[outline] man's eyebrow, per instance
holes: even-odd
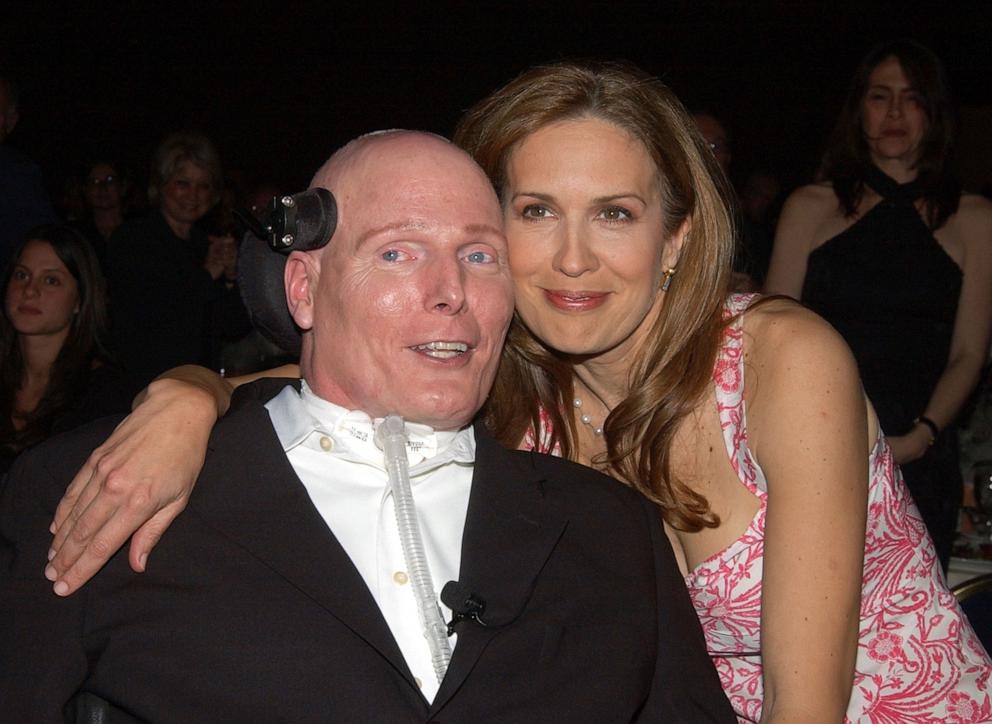
[[[433,228],[431,224],[420,222],[397,222],[370,229],[359,237],[357,245],[360,246],[372,238],[386,233],[414,231],[419,232],[428,232]],[[502,236],[502,228],[487,224],[470,224],[461,228],[466,233],[472,235],[488,234]]]
[[[471,224],[464,227],[464,231],[472,235],[488,234],[502,236],[503,234],[502,229],[488,224]]]
[[[430,226],[422,222],[396,222],[392,223],[370,229],[361,235],[358,240],[358,245],[362,245],[371,238],[383,234],[396,231],[426,231]]]

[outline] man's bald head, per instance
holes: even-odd
[[[330,244],[314,252],[292,254],[287,265],[286,285],[291,314],[305,334],[300,368],[317,395],[343,406],[380,416],[394,413],[444,430],[464,426],[484,402],[493,378],[512,309],[512,292],[500,207],[487,177],[468,155],[443,138],[420,132],[391,131],[364,136],[344,146],[317,172],[311,185],[331,189],[338,202],[338,225]]]

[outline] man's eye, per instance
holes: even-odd
[[[477,264],[489,263],[494,261],[494,256],[490,253],[482,251],[475,251],[467,255],[466,258],[470,263]]]
[[[391,262],[398,261],[401,257],[401,253],[397,250],[388,250],[382,253],[381,257],[384,261]]]

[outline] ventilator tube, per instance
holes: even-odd
[[[440,611],[421,535],[409,477],[409,468],[406,445],[407,441],[403,418],[390,414],[376,428],[376,441],[383,450],[385,465],[392,493],[402,551],[416,600],[421,622],[430,650],[432,662],[438,682],[442,681],[451,657],[451,649],[447,634],[447,629]]]

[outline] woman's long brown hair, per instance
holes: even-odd
[[[673,474],[671,447],[680,423],[696,408],[710,384],[723,329],[723,307],[728,290],[734,239],[729,185],[681,102],[659,81],[628,65],[567,62],[532,68],[467,111],[455,132],[455,142],[471,154],[488,174],[501,198],[505,198],[507,161],[517,145],[528,135],[553,122],[588,117],[605,120],[641,141],[656,164],[663,192],[664,238],[670,238],[688,219],[689,229],[678,263],[678,269],[645,345],[629,365],[627,397],[609,414],[604,427],[608,453],[602,462],[607,469],[661,505],[665,521],[677,528],[691,531],[719,523],[705,498],[694,492]],[[506,446],[518,446],[529,427],[540,431],[540,409],[550,414],[554,438],[566,457],[576,459],[577,430],[571,413],[574,392],[572,364],[567,357],[539,341],[515,314],[495,384],[484,412],[487,425]]]

